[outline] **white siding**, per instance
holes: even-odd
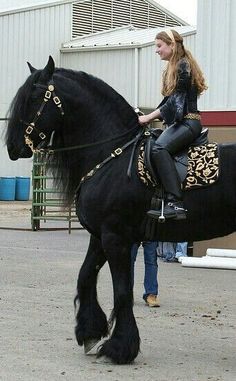
[[[197,56],[207,80],[209,88],[206,93],[202,96],[200,104],[201,110],[223,110],[225,111],[236,110],[236,52],[235,48],[236,44],[236,0],[198,0],[197,40]]]
[[[71,21],[70,23],[71,10],[70,3],[57,6],[16,13],[12,13],[8,15],[0,15],[0,50],[2,54],[0,62],[0,72],[5,74],[1,77],[0,98],[0,117],[4,117],[10,102],[16,91],[29,73],[26,63],[28,60],[36,67],[40,68],[45,66],[49,55],[52,55],[59,66],[60,62],[60,47],[63,41],[70,37],[71,33]]]
[[[87,72],[102,79],[122,94],[126,99],[126,100],[132,104],[134,97],[134,49],[120,49],[112,50],[106,49],[108,50],[96,50],[96,52],[92,50],[83,52],[80,51],[67,53],[62,53],[61,58],[61,66],[64,67]]]
[[[31,62],[36,68],[43,68],[47,62],[49,54],[53,56],[58,66],[60,66],[60,47],[63,42],[71,37],[71,4],[64,4],[53,7],[48,7],[20,12],[0,15],[0,49],[1,53],[0,66],[1,79],[0,94],[0,118],[4,118],[9,107],[11,101],[17,90],[22,84],[29,74],[29,70],[26,64],[27,61]],[[0,176],[18,175],[19,176],[30,176],[31,172],[31,160],[20,160],[16,162],[10,161],[5,148],[0,141],[1,149],[0,172]],[[0,137],[2,137],[3,131],[3,123],[0,123]]]

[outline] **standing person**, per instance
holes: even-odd
[[[158,284],[157,275],[158,269],[157,256],[157,252],[158,242],[150,241],[143,241],[142,244],[144,252],[144,262],[145,268],[144,283],[144,287],[145,291],[143,295],[143,298],[149,307],[160,307],[160,302],[158,294]],[[139,246],[140,246],[140,243],[134,243],[131,249],[131,272],[132,288],[134,284],[134,268]]]
[[[155,111],[147,115],[139,116],[139,124],[145,124],[149,123],[155,119],[163,120],[167,128],[163,132],[157,139],[152,150],[152,162],[155,171],[158,175],[160,179],[165,192],[164,217],[169,218],[182,219],[186,218],[186,211],[183,204],[181,185],[172,157],[176,153],[186,148],[200,135],[202,128],[200,120],[200,115],[197,106],[197,98],[203,91],[207,89],[203,75],[196,61],[188,50],[185,49],[182,36],[174,30],[168,29],[157,34],[155,39],[156,47],[156,51],[159,55],[161,60],[168,61],[167,67],[163,74],[162,94],[164,98]],[[161,210],[149,210],[148,215],[153,218],[158,219],[161,213]]]

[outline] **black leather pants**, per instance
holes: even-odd
[[[180,200],[182,197],[181,185],[172,156],[191,145],[196,138],[200,135],[202,128],[200,121],[196,120],[184,119],[181,123],[177,123],[166,128],[163,132],[158,138],[153,146],[152,151],[152,163],[155,170],[160,179],[166,193],[173,195],[175,198]]]

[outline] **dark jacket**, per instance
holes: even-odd
[[[191,73],[189,64],[187,60],[181,59],[179,63],[178,75],[178,79],[175,91],[169,96],[164,97],[164,98],[157,108],[160,110],[161,118],[165,123],[169,125],[182,120],[186,114],[191,113],[198,113],[197,106],[197,87],[191,83]]]

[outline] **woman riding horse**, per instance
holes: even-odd
[[[152,154],[152,162],[164,188],[166,201],[163,213],[165,218],[169,218],[182,219],[186,218],[185,210],[182,199],[182,191],[180,181],[172,156],[189,146],[200,134],[202,129],[199,112],[197,106],[197,97],[207,88],[201,71],[197,63],[189,51],[185,49],[182,36],[174,30],[168,29],[158,33],[155,38],[156,46],[156,51],[160,56],[161,60],[168,61],[168,66],[164,73],[162,93],[165,97],[156,110],[149,114],[138,117],[141,124],[149,123],[157,118],[163,120],[167,127],[154,144]],[[160,210],[151,210],[147,212],[149,216],[158,219],[161,213]]]

